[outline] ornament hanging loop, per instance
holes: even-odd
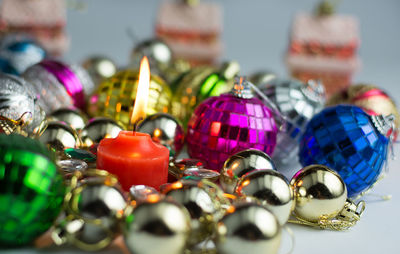
[[[325,90],[323,85],[321,81],[320,80],[316,80],[310,79],[307,83],[303,83],[303,84],[300,89],[301,89],[302,93],[309,99],[313,101],[321,104],[325,104]]]
[[[247,85],[261,98],[265,105],[271,108],[274,115],[277,121],[278,126],[281,131],[285,131],[286,127],[286,122],[288,122],[288,119],[282,114],[281,113],[275,103],[274,103],[256,86],[252,83],[248,81],[245,80],[246,83],[247,81]],[[235,77],[236,80],[239,77]]]
[[[318,228],[323,229],[327,229],[337,231],[342,231],[347,230],[352,227],[356,225],[356,224],[361,218],[361,216],[365,209],[365,201],[361,201],[356,204],[348,198],[343,208],[339,214],[335,218],[330,218],[325,215],[321,215],[318,221],[314,222],[308,221],[299,217],[295,215],[295,219],[289,220],[290,223],[304,225]]]

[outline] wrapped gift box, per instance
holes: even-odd
[[[66,51],[69,44],[69,40],[65,33],[66,19],[66,12],[64,0],[2,0],[0,7],[0,34],[13,33],[23,33],[28,34],[35,38],[51,55],[60,55]]]
[[[175,57],[184,59],[195,65],[204,64],[213,64],[222,53],[222,43],[220,39],[220,35],[222,30],[222,12],[219,5],[215,3],[202,2],[195,5],[191,5],[178,1],[175,2],[165,1],[161,5],[156,23],[156,36],[164,40],[171,48]]]
[[[327,97],[338,91],[347,88],[351,83],[353,74],[360,68],[360,61],[357,55],[357,50],[360,43],[358,23],[357,19],[351,16],[347,16],[334,14],[330,15],[314,15],[302,13],[295,17],[292,28],[290,44],[286,60],[288,68],[292,76],[306,82],[310,79],[320,79],[325,86]]]

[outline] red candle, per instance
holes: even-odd
[[[168,174],[169,154],[169,150],[163,146],[153,142],[150,136],[147,134],[131,131],[121,131],[117,137],[113,139],[103,139],[99,144],[97,151],[97,168],[106,170],[117,176],[124,190],[129,191],[130,186],[142,184],[153,187],[158,190],[161,185],[167,182]],[[136,123],[145,117],[145,110],[147,107],[147,100],[149,91],[150,77],[150,70],[147,58],[145,56],[141,62],[139,74],[138,89],[134,106],[131,118],[131,123]]]
[[[163,146],[153,142],[149,134],[127,131],[121,131],[115,139],[110,138],[104,139],[99,144],[97,155],[97,168],[104,169],[117,176],[124,190],[128,191],[131,186],[142,184],[150,186],[159,189],[159,186],[167,182],[168,174],[169,150]]]

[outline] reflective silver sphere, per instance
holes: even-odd
[[[279,132],[277,138],[277,143],[272,157],[275,161],[286,165],[292,161],[296,160],[298,152],[299,141],[309,120],[324,107],[325,97],[325,93],[323,85],[321,83],[311,80],[307,83],[302,83],[301,81],[290,79],[279,79],[277,78],[269,82],[261,84],[258,87],[278,108],[281,113],[287,120],[284,131]]]

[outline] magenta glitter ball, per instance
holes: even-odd
[[[196,109],[189,122],[187,135],[188,151],[190,157],[202,160],[206,163],[206,167],[212,169],[219,171],[228,157],[240,151],[251,148],[258,149],[270,155],[273,151],[275,147],[278,128],[273,116],[272,110],[266,106],[259,99],[252,97],[249,85],[245,88],[247,81],[242,78],[236,83],[232,92],[209,98],[201,103]],[[238,90],[234,90],[241,86],[238,95]],[[243,89],[249,90],[243,94]]]

